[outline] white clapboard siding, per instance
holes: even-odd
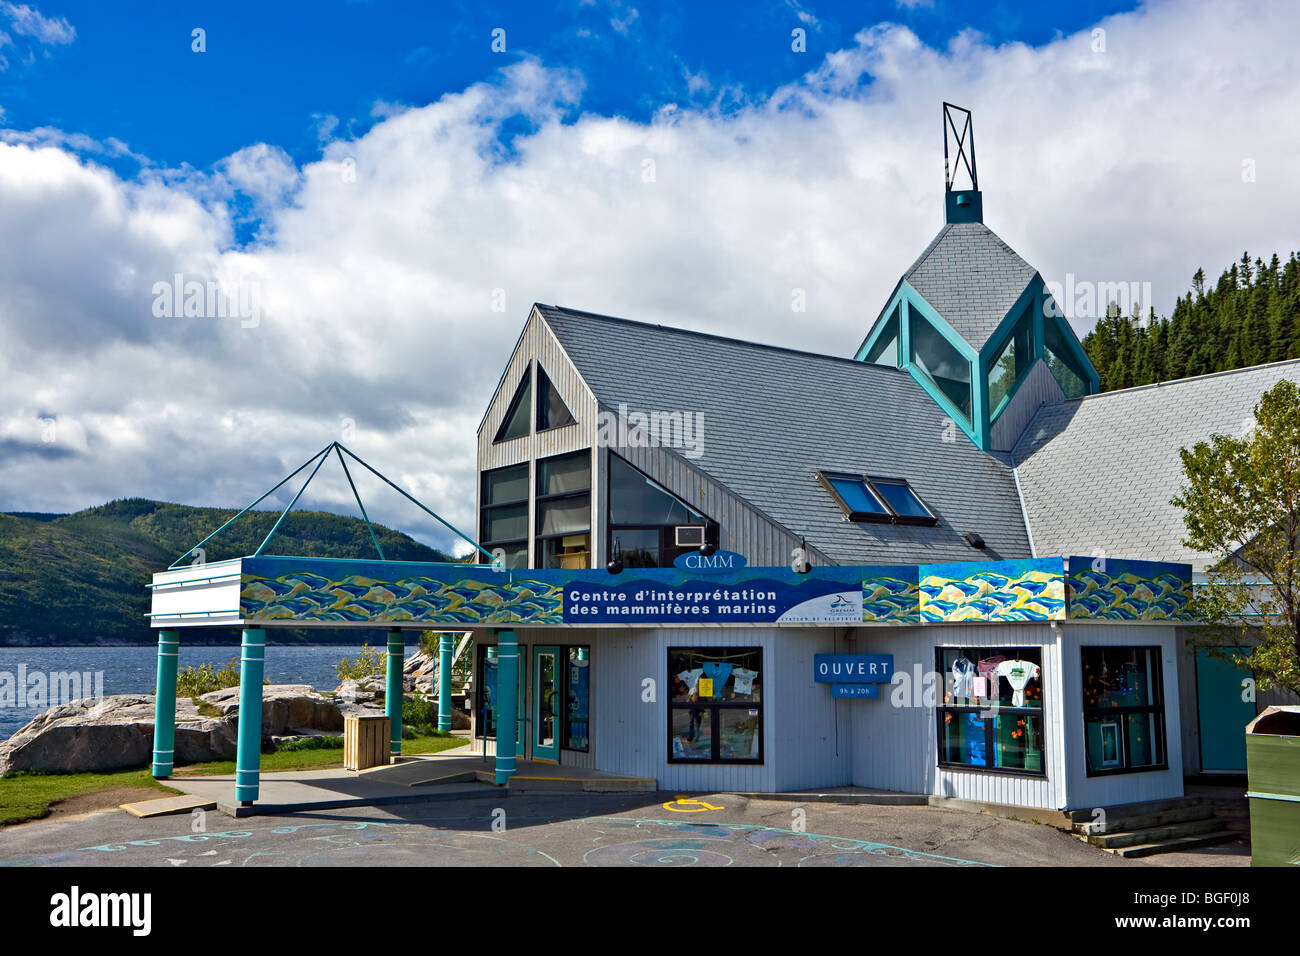
[[[551,331],[534,310],[527,323],[481,425],[477,436],[479,472],[530,461],[530,489],[536,485],[536,460],[596,447],[597,409],[596,400]],[[499,443],[493,441],[519,385],[525,375],[531,374],[535,364],[540,364],[574,417],[575,423]],[[534,379],[530,420],[535,423],[538,388]],[[529,529],[536,527],[535,502],[530,494]],[[599,528],[594,506],[597,496],[593,493],[592,530]],[[481,507],[481,481],[475,492],[477,505]],[[482,541],[481,512],[477,512],[480,518],[477,539]],[[535,565],[536,554],[529,566]]]
[[[1009,451],[1013,448],[1036,411],[1043,405],[1060,403],[1066,400],[1065,395],[1043,359],[1039,358],[1035,362],[1005,408],[992,424],[990,437],[993,450]]]
[[[1172,626],[1116,623],[1063,624],[1062,657],[1066,681],[1064,701],[1065,731],[1071,754],[1067,767],[1068,808],[1079,809],[1170,798],[1183,796],[1182,732],[1178,688],[1178,629]],[[1087,777],[1083,711],[1081,648],[1086,645],[1160,646],[1162,650],[1161,659],[1165,710],[1168,769],[1094,777]]]
[[[600,409],[593,394],[544,320],[533,310],[478,430],[478,472],[530,462],[530,487],[536,488],[536,460],[589,448],[599,449],[593,460],[592,495],[592,551],[597,568],[608,560],[604,517],[607,513],[608,450],[598,447]],[[721,548],[745,554],[750,564],[786,566],[801,540],[671,450],[651,447],[618,447],[617,452],[664,487],[718,522],[721,528]],[[492,442],[522,379],[537,363],[544,369],[576,420],[574,424],[499,443]],[[536,529],[535,505],[530,504],[529,528]],[[535,422],[538,389],[534,380],[532,417]],[[812,561],[816,564],[831,563],[813,550]],[[481,498],[481,484],[475,494]],[[533,553],[532,564],[540,557]]]

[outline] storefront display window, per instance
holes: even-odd
[[[587,751],[589,744],[590,669],[590,648],[585,646],[572,646],[567,648],[567,670],[565,678],[565,700],[563,746],[567,750]]]
[[[1166,769],[1165,724],[1159,647],[1098,646],[1081,648],[1087,771],[1089,775]]]
[[[671,694],[669,709],[669,761],[686,761],[762,763],[762,650],[755,647],[709,647],[705,648],[670,648],[668,652],[668,677]]]
[[[944,681],[942,705],[938,708],[940,765],[1044,775],[1041,661],[1041,648],[964,648],[942,647],[937,649],[937,664]]]

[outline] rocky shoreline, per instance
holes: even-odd
[[[91,772],[146,766],[152,761],[154,698],[151,694],[119,694],[57,706],[41,714],[0,745],[0,776],[12,771]],[[300,737],[342,734],[346,714],[382,714],[385,680],[379,676],[360,681],[344,681],[333,693],[324,694],[307,685],[266,685],[263,689],[262,737],[265,746]],[[174,756],[178,764],[235,759],[238,726],[239,688],[217,690],[193,699],[177,699]],[[424,697],[434,689],[435,658],[418,652],[404,662],[404,693]],[[453,729],[467,729],[470,720],[463,710],[453,710]]]

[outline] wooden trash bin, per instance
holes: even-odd
[[[350,715],[345,717],[344,736],[344,765],[346,770],[357,771],[389,763],[390,733],[390,722],[388,716],[372,716]]]

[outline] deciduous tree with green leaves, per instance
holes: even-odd
[[[1181,453],[1185,482],[1171,503],[1183,509],[1187,535],[1184,545],[1219,558],[1209,573],[1209,585],[1197,588],[1192,606],[1220,644],[1238,643],[1230,635],[1248,626],[1259,639],[1246,655],[1233,655],[1236,665],[1254,671],[1259,688],[1266,691],[1276,686],[1300,693],[1300,395],[1297,384],[1285,378],[1263,394],[1255,409],[1254,423],[1243,422],[1242,437],[1216,434]]]

